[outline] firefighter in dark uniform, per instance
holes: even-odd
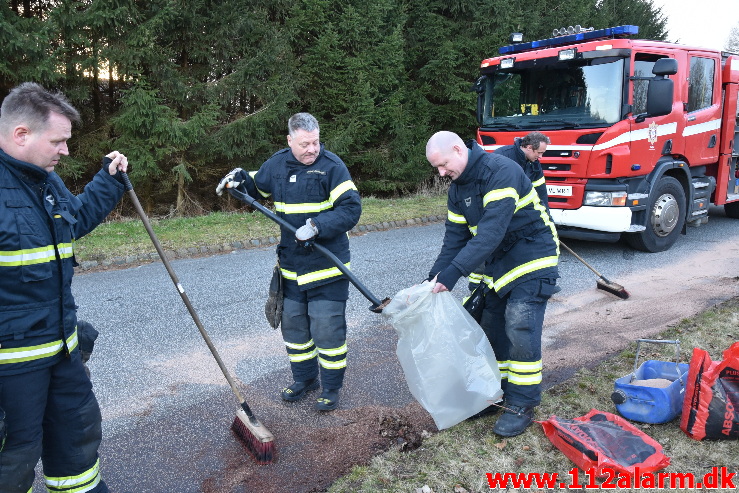
[[[297,113],[288,120],[288,147],[277,152],[262,165],[258,171],[246,172],[239,168],[233,170],[218,184],[217,191],[220,195],[225,187],[234,187],[256,198],[272,198],[277,215],[298,229],[295,235],[283,228],[277,251],[284,284],[284,300],[281,329],[290,362],[294,382],[281,390],[281,397],[288,402],[302,399],[308,391],[323,387],[316,403],[316,410],[329,411],[337,408],[347,362],[346,325],[345,310],[348,297],[349,281],[329,259],[310,247],[316,239],[348,267],[350,260],[348,232],[358,223],[361,213],[361,199],[346,166],[338,156],[324,149],[319,139],[319,124],[309,113]]]
[[[539,160],[544,154],[550,141],[549,137],[538,131],[532,131],[522,138],[516,138],[513,145],[502,146],[493,152],[505,156],[519,164],[524,171],[526,175],[531,181],[539,196],[541,202],[548,210],[548,197],[543,169]]]
[[[69,492],[108,492],[100,474],[98,449],[101,439],[101,413],[80,354],[75,303],[71,288],[75,263],[74,250],[75,240],[92,231],[113,209],[124,193],[124,185],[114,176],[127,169],[127,158],[115,150],[103,159],[103,168],[77,197],[66,188],[54,169],[62,155],[68,155],[67,140],[71,137],[72,122],[79,121],[79,114],[61,94],[51,94],[35,83],[24,83],[10,91],[0,109],[0,267],[0,416],[5,416],[0,428],[6,436],[0,455],[0,493],[27,493],[31,491],[37,462],[42,458],[45,481],[48,491]]]
[[[514,144],[501,147],[495,150],[495,154],[499,154],[509,158],[519,164],[528,178],[529,178],[538,194],[541,202],[548,210],[548,195],[546,187],[545,178],[539,158],[544,155],[550,140],[547,136],[540,132],[534,131],[521,138],[514,139]],[[472,292],[482,281],[482,273],[481,269],[477,269],[469,275],[469,288]]]
[[[514,436],[523,432],[533,419],[533,410],[540,402],[542,374],[541,335],[546,305],[549,297],[557,291],[559,245],[555,227],[531,183],[519,166],[508,158],[486,152],[474,142],[467,144],[455,133],[444,131],[435,133],[427,143],[426,157],[442,176],[449,176],[452,180],[448,193],[448,215],[442,249],[429,273],[429,279],[436,279],[435,292],[451,290],[460,278],[468,275],[481,264],[485,265],[483,279],[490,289],[485,298],[485,306],[480,324],[494,349],[503,380],[504,412],[497,421],[493,431],[502,436]]]

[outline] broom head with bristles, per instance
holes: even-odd
[[[276,458],[276,451],[274,437],[265,426],[254,417],[250,418],[243,409],[239,408],[231,428],[236,435],[258,464],[268,464],[273,462]]]
[[[612,282],[602,276],[597,279],[597,288],[613,294],[618,297],[624,299],[628,299],[630,295],[625,289],[624,287],[619,284]]]

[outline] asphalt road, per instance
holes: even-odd
[[[218,478],[224,472],[224,443],[228,443],[226,453],[235,450],[228,428],[238,405],[162,264],[158,262],[138,267],[76,275],[73,288],[79,307],[79,317],[92,323],[101,332],[89,365],[103,416],[104,439],[101,453],[104,478],[114,493],[202,492],[209,478]],[[266,324],[262,310],[275,257],[273,247],[172,262],[175,272],[225,363],[241,386],[255,391],[256,407],[250,393],[245,397],[262,416],[276,410],[279,404],[278,390],[290,380],[288,363],[280,335]],[[604,244],[565,240],[567,244],[610,279],[638,292],[646,274],[680,269],[685,278],[704,276],[699,255],[722,256],[724,251],[730,263],[716,269],[716,277],[729,278],[737,276],[739,221],[729,219],[716,207],[708,224],[689,230],[670,251],[654,254],[638,252],[621,243]],[[369,302],[352,288],[347,311],[350,362],[342,407],[372,404],[401,407],[414,401],[395,362],[394,346],[397,336],[381,316],[368,311]],[[379,300],[424,279],[441,245],[444,224],[435,224],[376,232],[352,238],[352,270]],[[637,308],[641,302],[637,295],[624,302],[595,289],[595,275],[572,256],[563,251],[560,266],[562,291],[552,299],[545,326],[545,366],[548,354],[557,355],[558,341],[577,328],[573,317],[587,305]],[[547,375],[548,385],[564,378],[582,365],[582,359],[559,356],[553,372]],[[737,294],[736,284],[701,298],[692,312]],[[644,283],[644,303],[656,303],[661,297],[646,298],[658,289]],[[303,408],[297,418],[323,426]],[[460,282],[453,293],[460,298],[467,292],[465,282]],[[619,339],[622,348],[637,334],[633,333]],[[669,302],[670,283],[664,283],[665,303]],[[654,321],[656,331],[665,320]],[[684,259],[697,259],[682,267]],[[593,357],[606,357],[612,349]]]

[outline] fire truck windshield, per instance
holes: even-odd
[[[601,127],[612,125],[621,119],[625,59],[610,57],[592,59],[563,61],[547,59],[518,63],[511,69],[493,71],[484,77],[480,88],[481,130],[493,128],[497,130],[529,128],[546,129]]]

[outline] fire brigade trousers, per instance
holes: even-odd
[[[4,409],[7,434],[6,444],[0,453],[0,493],[30,493],[34,480],[36,464],[41,457],[47,490],[55,492],[95,493],[108,492],[107,486],[101,479],[99,468],[98,448],[101,441],[101,415],[98,403],[92,391],[92,385],[84,370],[79,351],[74,351],[70,357],[62,359],[53,366],[22,374],[0,377],[0,408]]]
[[[486,294],[485,305],[480,324],[487,336],[495,353],[501,375],[506,404],[524,407],[534,407],[540,404],[541,398],[542,366],[541,342],[543,322],[548,299],[559,290],[554,279],[532,279],[519,284],[503,296],[499,296],[495,291],[490,291]]]
[[[348,296],[348,280],[341,280],[300,292],[295,282],[286,280],[281,327],[282,334],[290,361],[293,379],[297,382],[310,380],[320,375],[321,384],[324,389],[338,389],[342,387],[347,361],[346,328],[346,300]]]

